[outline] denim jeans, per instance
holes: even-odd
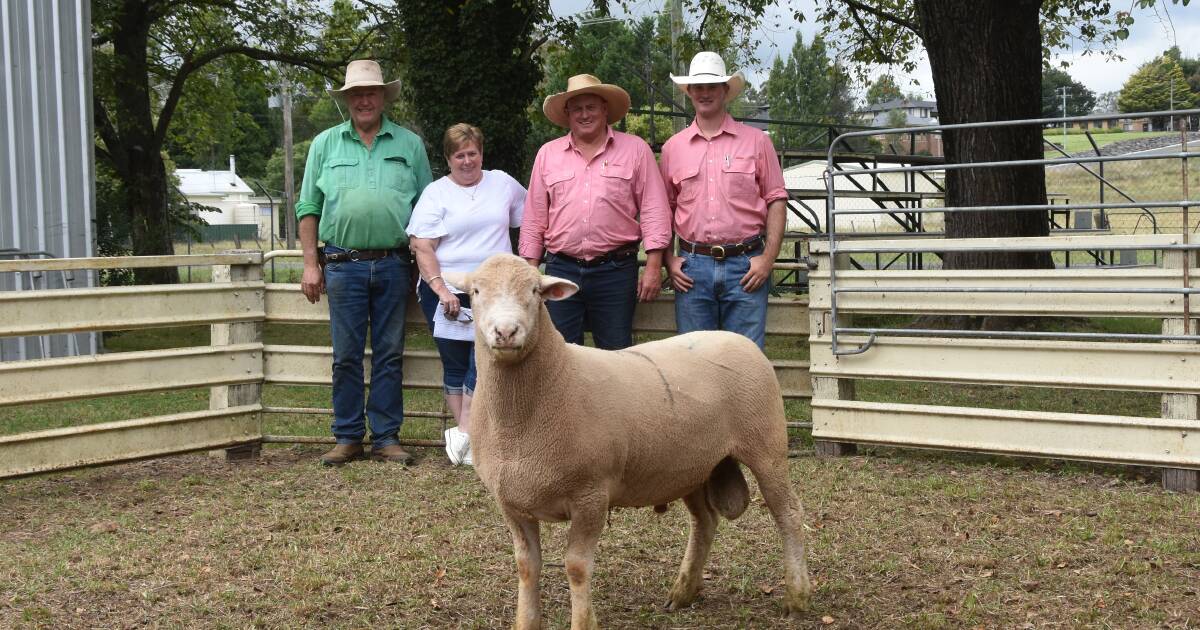
[[[473,395],[476,384],[476,369],[473,342],[434,337],[434,341],[439,353],[443,369],[444,393],[452,395],[459,394]],[[422,281],[418,285],[417,293],[420,306],[432,334],[434,329],[433,318],[439,303],[438,297],[426,282]],[[470,308],[469,296],[465,294],[458,294],[461,307]]]
[[[677,254],[684,258],[682,271],[694,281],[693,287],[688,292],[676,292],[675,304],[678,333],[702,330],[724,330],[742,334],[758,344],[760,348],[764,347],[767,302],[771,287],[769,281],[752,293],[747,293],[740,284],[740,280],[750,268],[750,256],[744,255],[730,257],[719,261],[710,256],[681,251]]]
[[[545,268],[546,274],[569,280],[580,286],[580,291],[565,300],[546,302],[554,325],[569,343],[583,344],[585,325],[591,329],[596,347],[604,349],[622,349],[632,345],[632,321],[637,298],[638,262],[636,255],[590,267],[583,267],[572,261],[548,253]]]
[[[402,365],[404,346],[404,323],[407,300],[410,290],[410,264],[406,258],[395,254],[381,259],[326,263],[324,275],[329,307],[333,355],[332,399],[334,415],[331,431],[339,444],[362,442],[368,419],[374,448],[396,444],[403,419]],[[371,380],[364,413],[364,354],[369,323],[372,353]],[[342,251],[335,247],[325,246],[326,253]]]

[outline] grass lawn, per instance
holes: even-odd
[[[362,461],[337,470],[315,465],[318,448],[267,448],[259,461],[237,464],[196,455],[0,483],[0,628],[177,627],[220,628],[267,627],[504,628],[514,616],[516,578],[509,535],[472,469],[451,468],[440,454],[427,450],[412,469]],[[790,464],[794,486],[805,506],[809,564],[817,586],[812,610],[796,621],[780,617],[781,569],[778,537],[758,496],[742,519],[720,525],[700,600],[690,608],[669,614],[661,608],[686,544],[687,515],[678,503],[663,516],[646,509],[613,511],[598,551],[593,594],[600,622],[612,628],[756,628],[1193,627],[1200,622],[1196,601],[1200,582],[1200,497],[1167,493],[1147,483],[1140,470],[866,449],[864,455],[830,460],[801,455]],[[553,629],[569,625],[569,593],[563,563],[567,526],[549,524],[542,528],[545,566],[542,582],[544,618]]]
[[[1163,132],[1134,132],[1094,133],[1092,136],[1098,146],[1102,147],[1119,141],[1123,141],[1173,135],[1177,137],[1179,132],[1161,131]],[[1066,135],[1065,148],[1066,152],[1071,154],[1092,150],[1092,145],[1083,133]],[[1061,129],[1056,130],[1044,130],[1043,135],[1044,139],[1059,147],[1064,146],[1063,136]],[[1046,149],[1044,156],[1048,158],[1062,157],[1061,153],[1052,149]]]
[[[1196,602],[1200,577],[1200,496],[1169,494],[1156,487],[1156,470],[872,448],[853,458],[816,459],[807,430],[793,431],[792,481],[804,504],[816,592],[813,610],[797,621],[780,617],[781,568],[777,535],[759,498],[740,520],[722,525],[709,562],[702,599],[689,609],[667,614],[661,606],[684,550],[688,518],[680,504],[661,516],[649,510],[614,510],[598,553],[594,586],[597,613],[604,626],[620,628],[723,628],[1192,627],[1200,623]],[[315,464],[323,446],[268,446],[259,460],[234,464],[203,454],[0,482],[0,628],[75,628],[149,626],[216,628],[269,627],[507,628],[514,614],[516,580],[509,535],[472,469],[450,468],[439,449],[417,449],[418,464],[410,468],[366,462],[329,470]],[[862,381],[857,392],[865,400],[1157,416],[1160,398],[1154,394]],[[4,409],[0,434],[208,407],[206,388]],[[563,568],[566,526],[544,526],[544,616],[550,628],[569,625],[569,593]],[[125,351],[207,344],[208,327],[125,332],[107,337],[110,350]],[[267,386],[263,396],[267,405],[327,407],[328,388]],[[265,330],[266,343],[326,345],[329,333],[323,325],[270,325]],[[267,433],[326,436],[326,417],[269,415]],[[1056,321],[1058,328],[1142,332],[1154,329],[1151,319]],[[767,354],[776,359],[807,359],[806,339],[771,337]],[[439,391],[408,391],[408,409],[441,410]],[[441,420],[409,419],[404,436],[438,437]],[[789,417],[810,418],[807,401],[788,402]],[[432,349],[428,334],[414,330],[408,347]],[[860,319],[881,326],[901,326],[902,318]]]

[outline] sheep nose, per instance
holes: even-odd
[[[519,327],[515,324],[498,324],[493,326],[493,332],[497,346],[505,347],[513,345]]]

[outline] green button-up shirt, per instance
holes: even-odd
[[[297,219],[310,215],[319,215],[319,237],[323,242],[347,249],[385,249],[408,245],[406,229],[414,206],[423,190],[433,179],[423,143],[417,135],[383,117],[379,132],[368,149],[349,121],[323,131],[313,141],[308,153],[305,172],[296,207]]]

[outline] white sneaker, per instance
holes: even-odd
[[[472,450],[469,441],[468,441],[464,456],[463,456],[461,461],[462,465],[473,467],[473,463]]]
[[[463,432],[456,427],[452,427],[444,431],[445,449],[450,461],[453,465],[457,465],[464,464],[471,465],[470,454],[469,450],[470,446],[469,435]]]

